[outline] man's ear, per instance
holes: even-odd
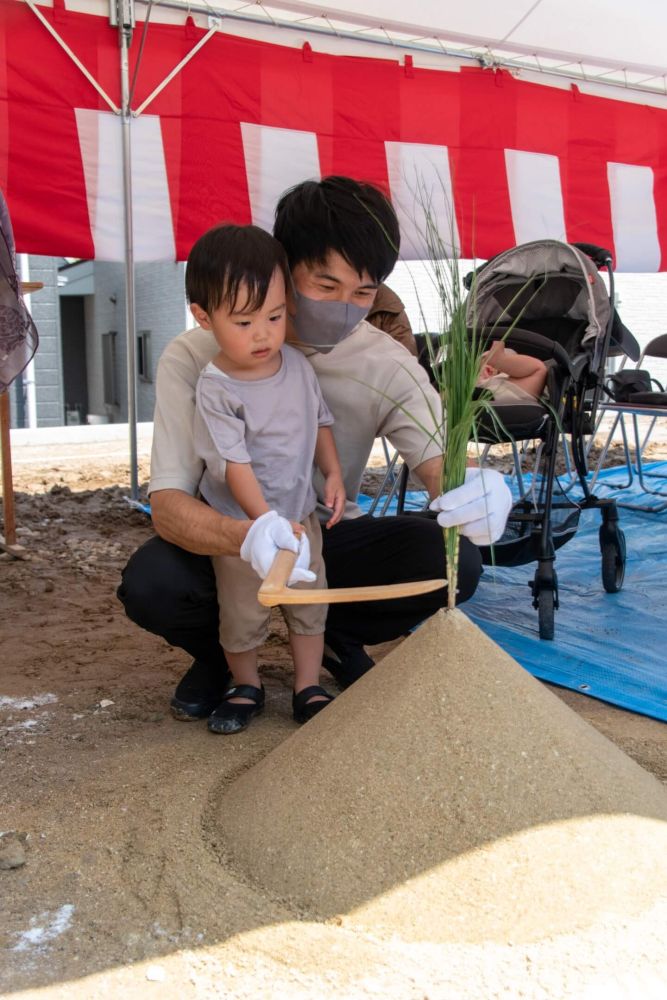
[[[189,308],[193,317],[200,327],[204,329],[211,330],[211,325],[208,314],[196,303],[192,303]]]

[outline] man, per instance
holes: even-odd
[[[343,521],[324,533],[323,554],[330,588],[396,583],[446,576],[442,534],[438,522],[430,516],[410,515],[377,519],[361,515],[355,501],[374,438],[385,435],[424,485],[440,511],[439,524],[460,525],[459,601],[467,600],[475,590],[482,570],[477,544],[488,544],[501,536],[512,499],[499,473],[472,474],[464,486],[440,497],[441,452],[431,417],[439,402],[423,369],[404,347],[365,321],[379,286],[395,266],[400,240],[398,223],[391,204],[377,188],[342,177],[330,177],[318,182],[305,182],[285,194],[278,203],[274,233],[286,250],[294,284],[295,309],[293,339],[313,366],[334,419],[334,434],[342,464],[347,500]],[[179,719],[207,718],[222,700],[228,670],[218,638],[218,611],[211,555],[240,555],[264,576],[280,546],[296,548],[284,521],[273,511],[252,522],[225,518],[196,496],[203,467],[193,448],[194,389],[199,373],[217,351],[211,332],[197,328],[180,335],[166,348],[158,368],[150,490],[153,520],[157,535],[135,553],[124,570],[119,596],[130,619],[186,651],[195,659],[176,689],[171,708]],[[374,665],[363,646],[398,638],[446,604],[446,591],[390,601],[331,605],[326,621],[324,665],[343,688]]]

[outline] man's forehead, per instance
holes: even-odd
[[[350,285],[354,284],[364,287],[376,288],[377,284],[365,269],[360,273],[351,265],[336,251],[330,251],[323,260],[315,262],[303,262],[303,265],[312,277],[327,278],[333,281]]]

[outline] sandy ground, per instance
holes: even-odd
[[[624,922],[610,919],[604,935],[590,940],[582,959],[581,936],[564,935],[545,943],[439,944],[386,938],[336,919],[310,921],[264,892],[229,866],[214,818],[224,788],[296,730],[290,714],[291,674],[280,617],[261,655],[269,709],[245,734],[229,739],[209,735],[203,723],[178,723],[168,715],[168,698],[188,663],[184,654],[130,625],[114,595],[121,567],[135,547],[151,534],[148,520],[125,503],[127,469],[112,448],[82,446],[77,450],[23,450],[14,458],[19,532],[30,561],[0,561],[1,634],[0,736],[3,744],[0,831],[0,983],[3,996],[95,998],[99,997],[352,998],[375,997],[486,1000],[493,997],[656,997],[654,959],[659,944],[651,929],[666,925],[667,912],[659,910],[636,943]],[[667,726],[569,692],[553,689],[566,704],[663,782],[667,783]],[[631,971],[615,966],[615,956],[630,945],[646,960]],[[148,458],[143,453],[140,473],[146,479]]]

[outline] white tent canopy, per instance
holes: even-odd
[[[203,11],[229,18],[224,30],[231,30],[231,17],[261,26],[286,27],[364,40],[478,60],[485,65],[500,65],[563,75],[580,80],[621,86],[630,89],[667,94],[667,7],[658,0],[639,0],[631,4],[614,0],[505,0],[467,0],[463,3],[446,0],[366,0],[360,3],[329,3],[324,0],[258,0],[252,4],[238,0],[218,0],[214,3],[190,3],[186,0],[169,0],[168,7]],[[137,0],[137,13],[148,7],[148,0]]]

